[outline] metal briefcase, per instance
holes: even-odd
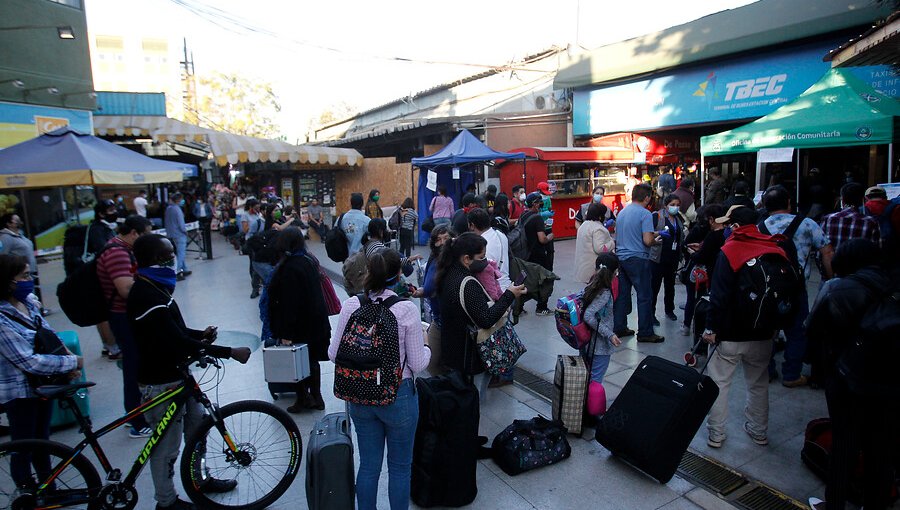
[[[297,344],[289,346],[276,346],[263,348],[264,374],[267,383],[294,383],[309,377],[310,373],[310,364],[307,344]]]

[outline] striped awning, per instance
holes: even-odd
[[[362,166],[363,158],[360,153],[353,149],[300,145],[295,145],[278,140],[265,139],[239,135],[207,129],[166,117],[154,116],[94,116],[94,131],[97,136],[146,136],[158,142],[167,141],[180,142],[191,141],[207,144],[218,166],[250,162],[285,162],[314,165],[328,165],[350,167]]]

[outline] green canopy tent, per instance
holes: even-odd
[[[787,150],[864,145],[888,144],[888,177],[892,176],[893,145],[900,127],[897,123],[900,112],[900,102],[878,92],[843,69],[832,69],[800,96],[769,114],[743,126],[731,130],[701,138],[701,169],[707,156],[719,156],[773,149]],[[759,192],[761,182],[760,161],[758,157],[756,187]],[[797,170],[799,183],[799,157],[797,157]]]

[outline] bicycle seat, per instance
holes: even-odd
[[[91,382],[80,382],[66,385],[45,385],[34,389],[35,394],[43,398],[50,399],[74,395],[78,390],[95,386],[95,383]]]

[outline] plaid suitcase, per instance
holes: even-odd
[[[586,398],[589,374],[588,368],[584,359],[577,355],[558,355],[554,378],[554,391],[552,403],[552,419],[561,421],[570,434],[581,434],[582,430],[583,415]]]

